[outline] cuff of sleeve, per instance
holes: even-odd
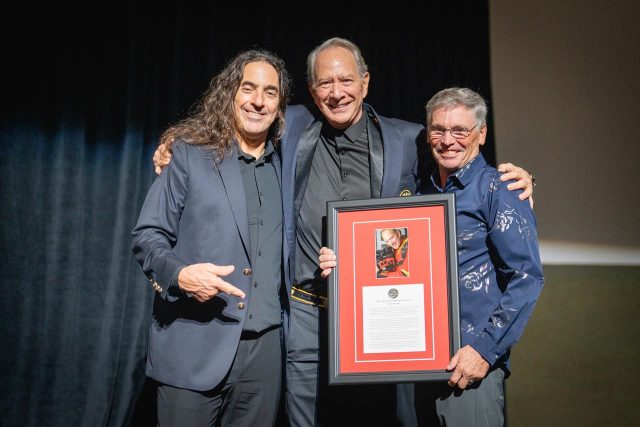
[[[473,347],[492,367],[505,353],[505,351],[493,341],[492,337],[485,332],[478,337],[469,344]]]
[[[182,290],[179,285],[178,278],[181,271],[186,265],[181,265],[175,270],[168,284],[167,289],[167,297],[171,299],[171,297],[177,298],[180,295],[185,294]]]
[[[158,280],[164,288],[162,295],[169,301],[174,301],[184,294],[180,287],[179,288],[178,278],[180,271],[187,265],[178,261],[173,260],[165,263],[163,270],[158,276]]]

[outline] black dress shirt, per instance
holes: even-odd
[[[326,280],[319,277],[318,260],[319,249],[325,244],[326,226],[326,201],[364,199],[372,197],[370,177],[370,131],[379,132],[375,126],[367,126],[367,115],[363,111],[362,118],[345,130],[337,130],[324,123],[314,152],[308,179],[297,222],[297,234],[295,280],[295,286],[320,295],[326,295]]]
[[[259,332],[267,328],[281,324],[281,307],[279,294],[282,280],[282,220],[283,222],[281,192],[275,168],[272,159],[275,154],[272,143],[268,141],[265,146],[265,151],[258,159],[239,150],[239,162],[245,193],[249,225],[253,282],[247,305],[248,311],[243,330]]]

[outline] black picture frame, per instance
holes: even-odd
[[[356,237],[350,246],[343,234],[355,230],[355,225],[351,229],[346,225],[360,223],[346,218],[365,217],[375,218],[371,223],[376,226],[375,217],[393,217],[396,212],[403,218],[415,210],[421,216],[425,212],[435,211],[434,218],[429,218],[428,224],[437,221],[443,225],[440,230],[429,230],[429,245],[438,237],[445,246],[438,249],[444,252],[437,268],[445,271],[446,278],[430,284],[432,291],[437,285],[441,296],[446,290],[446,319],[441,315],[439,319],[432,321],[432,325],[438,323],[434,334],[447,335],[447,348],[433,349],[434,357],[448,361],[460,349],[460,330],[458,284],[458,269],[456,235],[456,219],[455,198],[454,194],[439,194],[347,201],[332,201],[327,203],[327,218],[328,246],[334,250],[338,261],[336,267],[328,279],[329,385],[349,384],[432,381],[447,380],[451,373],[445,369],[441,362],[437,368],[399,368],[400,362],[390,363],[387,371],[385,361],[373,361],[383,368],[370,372],[366,368],[363,372],[359,367],[356,354],[359,340],[355,337],[353,343],[354,351],[345,345],[348,351],[343,351],[341,342],[348,341],[349,330],[358,331],[357,303],[347,302],[348,298],[341,297],[340,286],[341,269],[353,264],[354,283],[347,285],[354,288],[353,294],[357,295],[356,271],[360,268],[358,264],[363,256],[355,253]],[[345,326],[340,313],[350,313],[353,304],[353,325]],[[409,260],[416,266],[428,261],[417,258]],[[343,366],[342,360],[357,367],[352,370]],[[441,209],[418,209],[423,207],[441,207]],[[410,248],[420,248],[413,240]],[[410,217],[398,221],[413,221]],[[366,287],[374,289],[377,283]],[[350,290],[346,294],[343,287],[343,295],[351,294]],[[358,300],[358,296],[353,296],[354,301]],[[352,350],[354,355],[347,356]],[[431,307],[436,304],[432,300]],[[416,221],[425,219],[420,217]],[[429,247],[429,254],[433,248]],[[446,321],[446,326],[441,324]]]

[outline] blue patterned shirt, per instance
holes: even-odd
[[[484,157],[480,154],[448,178],[444,188],[439,188],[439,174],[436,168],[422,193],[452,193],[456,196],[461,342],[462,346],[470,345],[484,357],[492,366],[504,362],[507,367],[510,350],[522,334],[543,286],[544,280],[537,239],[535,216],[528,200],[522,201],[518,199],[518,191],[507,190],[507,183],[499,180],[501,173],[487,164]]]

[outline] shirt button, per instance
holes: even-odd
[[[252,269],[250,268],[244,268],[242,271],[243,274],[246,275],[250,275],[252,273]]]
[[[253,317],[251,313],[249,316],[249,319],[252,319]]]
[[[348,175],[348,173],[344,173],[343,176],[346,178]]]
[[[263,220],[260,220],[259,224],[260,222],[260,225],[263,225]]]
[[[245,308],[245,303],[241,302],[240,302],[238,303],[237,304],[237,309],[241,310]]]
[[[253,287],[254,285],[254,288],[257,288],[258,284],[256,283],[254,283]]]

